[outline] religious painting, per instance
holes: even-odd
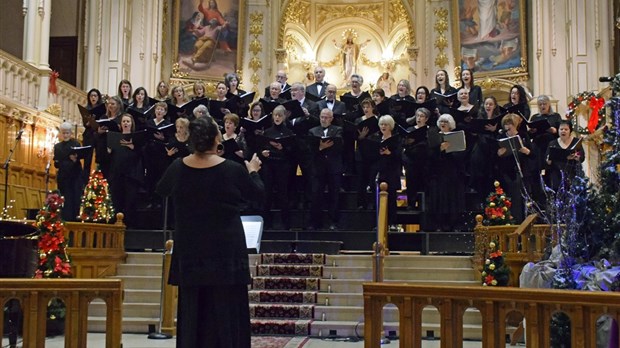
[[[459,33],[452,36],[455,38],[455,54],[460,64],[461,69],[471,69],[475,72],[477,77],[487,76],[506,77],[512,78],[527,75],[527,52],[525,39],[527,40],[525,20],[526,12],[524,0],[459,0],[454,2],[454,28]]]
[[[241,67],[242,62],[244,23],[244,0],[175,0],[174,4],[173,29],[173,57],[176,71],[186,77],[192,79],[221,80],[224,74],[228,72],[234,72]]]

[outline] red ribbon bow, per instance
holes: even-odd
[[[56,81],[59,77],[59,73],[57,71],[54,71],[50,72],[50,77],[48,89],[48,93],[55,95],[57,95],[58,91],[57,90],[57,86]]]
[[[592,110],[591,115],[589,119],[588,125],[588,129],[590,133],[593,133],[596,129],[597,126],[599,122],[599,110],[603,107],[605,102],[604,98],[598,98],[595,96],[590,97],[589,106]]]

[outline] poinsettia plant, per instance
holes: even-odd
[[[39,263],[35,273],[34,278],[65,278],[72,277],[72,270],[69,256],[66,251],[66,242],[64,234],[65,227],[61,215],[61,210],[65,201],[58,191],[52,191],[46,198],[45,205],[39,212],[34,223],[41,233],[38,245],[39,253]],[[61,300],[54,298],[48,302],[47,318],[54,320],[61,320],[65,317],[66,311],[65,305]]]

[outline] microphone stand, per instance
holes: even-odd
[[[45,190],[46,196],[49,191],[49,184],[50,174],[51,158],[46,165],[45,170]]]
[[[165,247],[168,236],[168,230],[167,226],[168,222],[168,197],[165,197],[163,207],[164,211],[163,228],[164,246],[164,250],[162,256],[162,278],[160,286],[160,304],[159,323],[157,331],[150,332],[147,337],[149,339],[168,339],[172,338],[172,335],[162,332],[163,321],[164,299],[165,277],[165,265],[166,247]]]
[[[20,130],[16,138],[16,140],[12,148],[10,149],[8,157],[1,168],[5,170],[4,191],[4,205],[3,207],[6,213],[7,206],[8,194],[8,185],[9,177],[10,163],[15,150],[18,144],[21,139],[21,136],[23,132],[23,128],[22,130]]]

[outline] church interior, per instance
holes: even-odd
[[[154,193],[157,182],[182,143],[187,148],[188,133],[181,135],[179,119],[192,120],[199,104],[219,122],[224,140],[247,135],[260,118],[285,107],[290,128],[302,139],[292,121],[298,109],[326,131],[334,125],[342,131],[336,177],[318,178],[321,166],[298,156],[283,175],[264,154],[262,178],[270,192],[267,206],[243,205],[245,215],[260,216],[258,241],[248,245],[251,282],[248,289],[252,347],[468,347],[529,346],[618,347],[620,272],[620,79],[620,0],[334,0],[4,0],[0,16],[0,159],[2,166],[0,233],[0,264],[1,346],[47,347],[172,347],[174,342],[135,338],[176,337],[177,288],[168,284],[175,226],[172,205]],[[99,130],[117,113],[110,104],[132,112],[131,123],[164,135],[156,110],[176,132],[160,147],[165,161],[149,159],[149,144],[139,159],[130,163],[142,173],[139,181],[118,183],[112,145],[98,147]],[[367,170],[362,133],[366,103],[375,114],[376,137],[386,137],[383,125],[403,138],[394,181],[387,178],[387,189],[374,179],[389,169]],[[81,173],[67,181],[57,159],[60,143],[69,141]],[[432,144],[431,130],[440,136],[434,151],[408,153],[419,117],[424,117],[424,143]],[[449,133],[463,133],[463,149],[452,152],[443,147]],[[551,171],[554,153],[576,164],[571,170]],[[135,95],[140,91],[147,104],[140,112]],[[287,108],[287,99],[302,101],[302,108]],[[500,150],[513,151],[502,168]],[[343,113],[335,111],[330,94],[343,105]],[[246,231],[255,227],[255,219],[244,217]],[[253,153],[236,147],[242,162]],[[535,139],[536,126],[544,123],[543,136]],[[493,126],[485,110],[492,99]],[[538,156],[522,167],[522,156]],[[303,100],[320,106],[314,114]],[[265,150],[247,137],[250,148]],[[512,130],[520,134],[516,151]],[[58,320],[61,331],[49,333]],[[90,104],[92,92],[98,95],[97,103]],[[481,132],[469,129],[476,120]],[[46,284],[30,278],[51,278]],[[148,173],[161,171],[155,180]]]

